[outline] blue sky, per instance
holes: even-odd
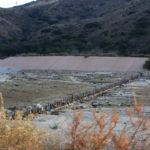
[[[18,5],[21,5],[32,1],[34,0],[0,0],[0,7],[6,8],[11,7]]]

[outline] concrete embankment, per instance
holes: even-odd
[[[90,56],[92,57],[76,56],[31,56],[27,57],[10,57],[3,60],[0,60],[0,67],[13,68],[21,69],[26,70],[65,70],[84,71],[144,71],[143,66],[143,65],[147,59],[148,58],[138,57],[98,57]]]

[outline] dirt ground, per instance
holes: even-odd
[[[68,81],[56,80],[40,78],[36,76],[29,74],[31,75],[21,74],[13,75],[9,76],[8,74],[1,74],[0,77],[0,82],[1,80],[0,87],[0,91],[2,92],[5,102],[4,100],[5,106],[6,108],[10,107],[14,107],[27,106],[38,103],[43,102],[49,102],[64,98],[65,97],[69,96],[71,94],[79,93],[83,91],[89,90],[95,87],[95,85],[89,84],[79,83]]]
[[[96,87],[100,87],[110,83],[115,82],[121,79],[122,77],[122,73],[101,72],[90,73],[92,72],[60,72],[46,71],[48,70],[42,71],[38,70],[36,71],[26,70],[15,73],[1,73],[0,76],[0,90],[2,93],[4,97],[5,101],[5,106],[6,108],[10,107],[14,107],[27,106],[38,103],[49,102],[50,102],[61,99],[68,96],[72,94],[78,94],[85,91],[90,90]]]
[[[135,81],[122,86],[122,87],[115,89],[106,93],[102,96],[97,98],[94,100],[92,101],[100,101],[101,105],[104,106],[133,106],[134,104],[133,90],[135,91],[135,95],[137,100],[139,103],[141,102],[145,104],[146,106],[150,106],[150,80],[142,79]]]
[[[61,99],[68,96],[72,94],[77,94],[84,91],[92,89],[96,87],[100,87],[117,81],[121,79],[125,76],[126,77],[132,74],[128,73],[98,72],[63,72],[41,71],[28,71],[21,71],[17,73],[0,73],[0,90],[4,96],[5,102],[5,108],[12,107],[29,106],[29,105],[46,102],[50,102]],[[150,104],[149,97],[150,99],[150,94],[149,92],[150,88],[149,84],[150,84],[148,80],[140,80],[133,83],[130,83],[119,88],[109,91],[101,96],[94,99],[90,101],[90,103],[99,101],[100,105],[104,106],[125,105],[133,105],[133,99],[132,90],[135,89],[138,97],[140,94],[147,104]]]
[[[71,72],[39,71],[31,70],[25,71],[26,70],[15,73],[0,73],[0,90],[3,94],[4,98],[5,108],[27,106],[38,103],[43,102],[49,102],[64,98],[66,96],[95,88],[96,87],[100,87],[117,81],[121,79],[134,74],[133,72],[128,73],[122,72]],[[142,78],[137,80],[123,85],[118,88],[113,89],[103,94],[88,101],[85,101],[81,103],[77,102],[76,111],[80,108],[83,112],[83,117],[82,122],[93,122],[93,116],[91,108],[91,105],[96,104],[94,108],[98,114],[102,110],[108,115],[107,121],[110,121],[110,117],[113,112],[114,107],[117,107],[117,112],[119,116],[120,123],[116,129],[116,130],[120,131],[122,129],[129,118],[126,114],[126,107],[130,107],[133,108],[134,103],[132,91],[135,89],[137,101],[143,97],[146,108],[146,113],[149,118],[150,116],[150,79]],[[52,131],[54,133],[61,133],[63,137],[69,129],[70,124],[71,126],[73,115],[73,111],[74,105],[70,104],[64,109],[60,110],[48,115],[44,114],[36,116],[33,122],[39,129],[44,129]]]
[[[110,91],[102,96],[100,96],[90,101],[86,101],[82,103],[77,103],[76,106],[76,112],[78,112],[80,107],[80,109],[83,113],[83,117],[81,121],[84,124],[94,122],[93,113],[92,114],[91,103],[96,101],[98,105],[94,109],[96,110],[97,116],[100,111],[102,111],[107,114],[106,122],[110,122],[112,113],[113,113],[114,107],[116,107],[116,109],[119,119],[119,123],[115,129],[115,131],[119,133],[125,126],[126,124],[130,119],[126,112],[126,108],[129,107],[132,109],[134,104],[133,96],[132,94],[132,90],[135,89],[137,101],[142,97],[144,99],[145,107],[145,112],[146,116],[150,118],[150,80],[149,80],[143,79],[145,80],[138,80],[125,85],[119,88]],[[33,123],[40,129],[45,129],[57,134],[57,133],[61,133],[61,136],[65,137],[67,133],[69,136],[69,130],[72,123],[73,115],[73,110],[74,106],[73,105],[69,105],[68,107],[59,111],[54,114],[48,115],[40,115],[34,119]],[[132,118],[136,119],[136,115]],[[37,123],[38,120],[38,124],[35,124]]]

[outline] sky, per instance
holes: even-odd
[[[35,0],[0,0],[0,7],[7,8],[12,7],[17,5],[21,5]]]

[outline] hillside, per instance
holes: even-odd
[[[24,53],[52,54],[54,53],[60,55],[78,55],[82,54],[101,55],[139,55],[150,55],[150,1],[148,0],[85,0],[40,0],[22,6],[6,9],[0,8],[0,56],[6,56]]]

